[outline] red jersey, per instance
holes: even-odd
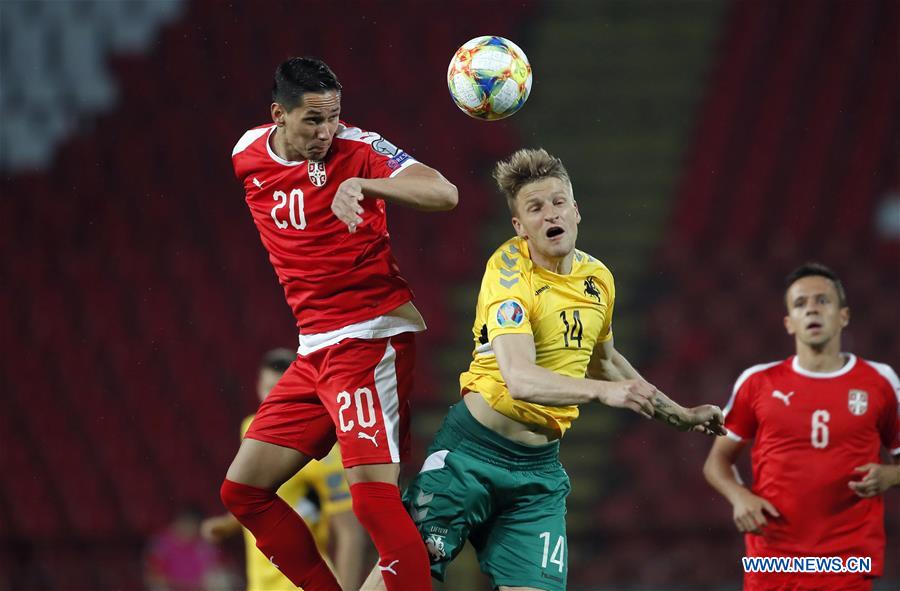
[[[885,542],[883,496],[861,499],[847,486],[850,481],[862,479],[863,474],[853,470],[856,466],[879,461],[881,445],[900,455],[898,407],[900,384],[894,371],[887,365],[865,361],[850,354],[844,367],[832,373],[815,373],[804,370],[794,357],[779,362],[755,366],[745,371],[736,382],[732,396],[724,411],[729,437],[736,440],[754,439],[751,451],[753,478],[752,493],[770,501],[782,516],[770,520],[762,535],[745,535],[748,556],[867,556],[872,558],[874,575],[881,575]]]
[[[252,217],[296,319],[299,332],[304,335],[328,332],[382,315],[411,300],[412,294],[398,267],[390,247],[383,199],[367,198],[362,200],[363,220],[354,234],[330,210],[338,186],[347,178],[383,178],[392,176],[416,161],[378,134],[341,124],[323,161],[287,161],[277,155],[269,143],[276,126],[272,123],[249,130],[240,138],[232,153],[235,174],[243,184]]]

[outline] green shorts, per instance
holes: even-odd
[[[468,539],[476,550],[482,571],[491,578],[493,586],[522,586],[554,591],[564,591],[567,577],[566,498],[570,491],[569,478],[559,461],[559,442],[538,446],[523,445],[505,438],[480,424],[472,417],[464,403],[460,402],[452,407],[429,450],[421,471],[406,491],[404,501],[429,550],[434,578],[443,581],[446,569]]]

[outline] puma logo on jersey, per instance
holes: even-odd
[[[386,566],[378,565],[379,570],[385,572],[389,572],[397,576],[397,571],[393,568],[398,562],[399,564],[399,559],[394,560]]]
[[[794,391],[785,394],[778,390],[772,391],[772,396],[778,399],[783,401],[786,406],[790,406],[790,397],[794,395]]]
[[[380,430],[376,430],[375,435],[370,435],[366,433],[362,432],[358,432],[358,439],[367,439],[371,441],[378,448],[378,443],[376,438]]]
[[[263,185],[263,182],[258,180],[255,176],[252,181],[254,185],[261,189]]]

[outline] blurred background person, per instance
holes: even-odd
[[[173,522],[164,529],[152,537],[148,544],[145,556],[144,567],[145,586],[148,591],[225,591],[237,588],[237,577],[217,548],[205,540],[200,536],[200,514],[195,508],[187,508],[180,511]]]
[[[330,564],[344,590],[357,590],[362,581],[370,544],[367,536],[352,511],[352,501],[344,474],[339,450],[336,445],[322,460],[310,462],[278,489],[277,494],[299,513],[310,527],[319,550],[326,558],[330,557]],[[200,531],[206,540],[218,543],[242,531],[244,535],[247,576],[247,591],[292,591],[296,588],[256,546],[255,538],[229,512],[203,520]],[[257,384],[258,401],[263,401],[296,357],[296,352],[280,347],[266,353],[261,362]],[[241,424],[242,437],[255,416],[250,414]]]

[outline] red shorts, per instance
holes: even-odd
[[[368,464],[395,463],[406,460],[409,453],[409,396],[412,389],[415,351],[414,333],[403,333],[388,338],[374,339],[348,339],[295,360],[261,405],[245,437],[294,449],[308,456],[319,459],[325,456],[337,440],[340,444],[344,467]]]
[[[872,591],[873,578],[856,573],[813,574],[779,573],[744,573],[744,591]]]

